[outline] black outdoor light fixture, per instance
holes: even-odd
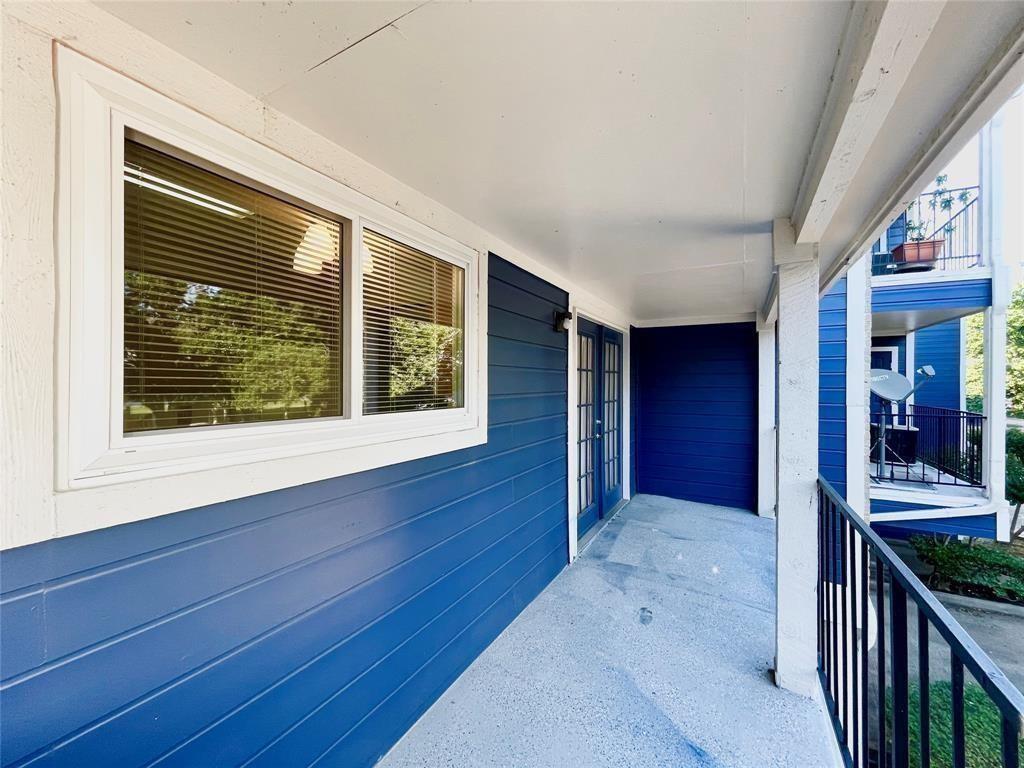
[[[572,312],[568,311],[555,311],[554,330],[559,332],[571,330],[573,316]]]

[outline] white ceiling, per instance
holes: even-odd
[[[641,320],[751,312],[762,303],[771,278],[771,219],[789,215],[823,106],[849,6],[844,2],[740,3],[311,3],[105,2],[102,7],[480,225]]]

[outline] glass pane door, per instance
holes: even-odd
[[[578,377],[577,417],[578,421],[578,536],[583,537],[601,519],[605,517],[622,498],[622,334],[581,318],[577,321]]]

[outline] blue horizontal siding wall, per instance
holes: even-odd
[[[890,251],[906,241],[906,213],[904,212],[891,223],[887,230],[887,250]]]
[[[553,312],[567,308],[566,293],[492,256],[489,285],[489,432],[487,445],[4,552],[2,556],[2,765],[73,766],[309,766],[362,766],[374,763],[564,565],[567,559],[566,426],[567,335],[552,329]]]
[[[847,279],[843,278],[820,300],[819,309],[819,471],[845,499],[847,490],[846,463],[846,388],[847,354],[846,312],[847,308]]]
[[[750,509],[756,508],[757,343],[754,323],[727,324],[635,329],[631,338],[631,363],[635,377],[637,450],[636,469],[638,492]]]
[[[996,515],[991,514],[923,520],[883,522],[872,523],[872,528],[881,536],[894,539],[906,539],[912,536],[929,534],[940,535],[967,536],[995,540],[997,533]]]
[[[960,356],[961,350],[961,320],[956,319],[920,330],[915,333],[915,366],[930,365],[934,367],[936,375],[915,393],[915,403],[923,405],[959,410],[961,406]]]
[[[918,534],[958,535],[992,539],[996,538],[996,518],[994,514],[926,519],[890,521],[878,520],[872,522],[872,526],[879,534],[888,538],[905,539]],[[870,503],[871,514],[895,512],[933,512],[940,507],[930,504],[879,499],[873,499]]]
[[[926,282],[926,278],[922,278],[922,282],[904,285],[874,286],[872,290],[872,313],[919,311],[943,309],[966,310],[979,310],[991,305],[992,298],[991,279],[978,279],[941,282]]]

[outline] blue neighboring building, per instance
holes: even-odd
[[[1006,515],[999,482],[993,489],[992,475],[1000,473],[1002,447],[985,426],[992,414],[971,411],[967,396],[967,317],[992,310],[995,298],[994,281],[999,277],[978,222],[982,201],[977,188],[925,194],[891,224],[865,258],[870,260],[870,298],[848,296],[850,276],[836,283],[822,299],[819,318],[820,338],[819,462],[822,474],[845,494],[850,478],[847,466],[859,466],[860,458],[850,447],[851,387],[862,386],[861,368],[892,370],[922,385],[905,403],[888,406],[874,394],[860,414],[869,419],[868,497],[864,505],[874,526],[887,536],[904,537],[920,531],[995,539],[1001,532],[1001,515]],[[853,330],[869,311],[871,335],[861,339]],[[885,418],[887,438],[886,463],[880,462],[880,423]],[[927,365],[935,371],[930,380],[920,372]],[[942,198],[953,202],[943,211]]]

